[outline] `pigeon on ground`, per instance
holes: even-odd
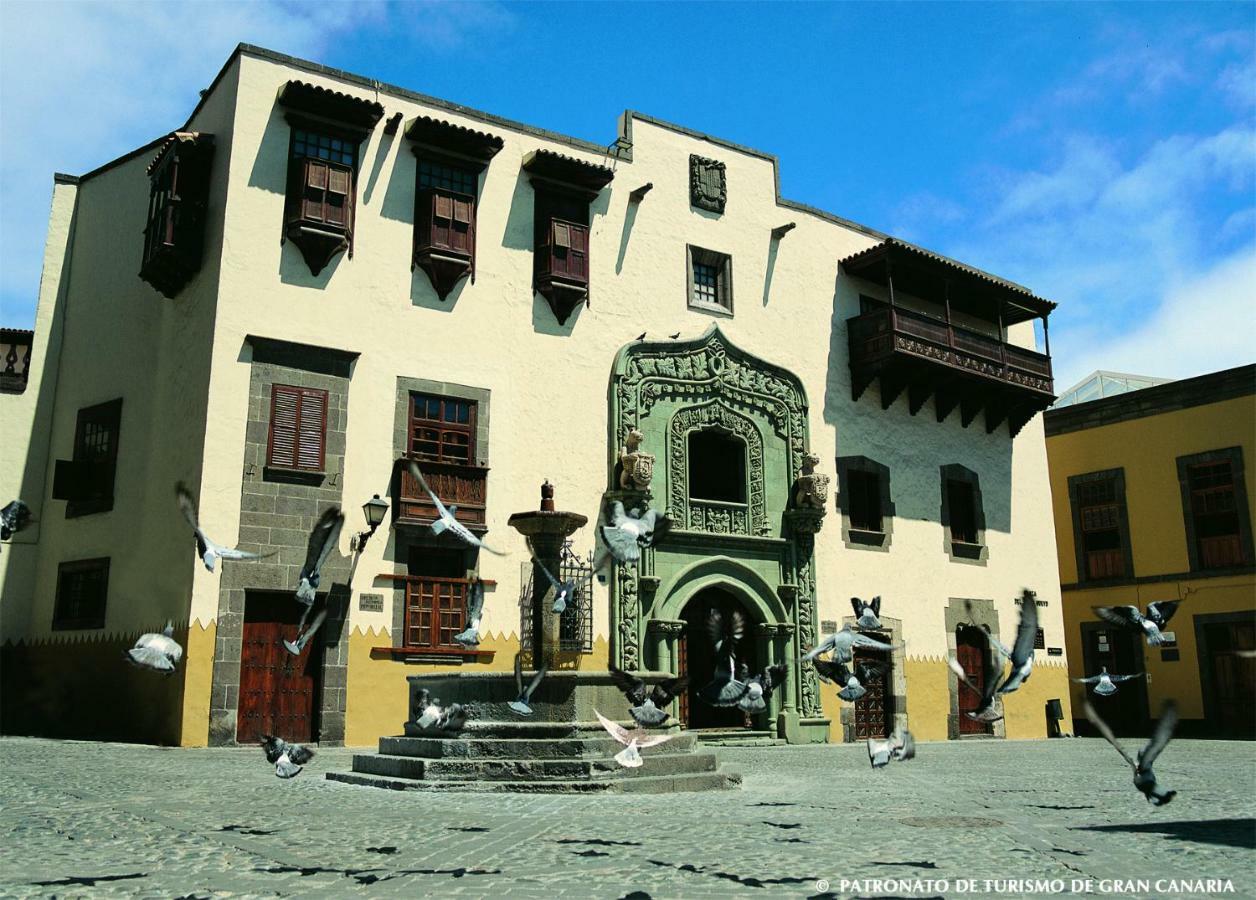
[[[1162,632],[1182,601],[1178,599],[1149,603],[1145,617],[1136,606],[1092,607],[1093,611],[1100,618],[1123,629],[1140,632],[1145,635],[1148,646],[1156,646],[1166,643]]]
[[[1034,646],[1038,624],[1036,593],[1024,588],[1020,605],[1020,620],[1014,644],[1008,657],[1011,665],[1011,670],[999,688],[999,693],[1004,694],[1015,692],[1031,675],[1034,659]]]
[[[519,692],[518,700],[508,702],[509,708],[519,715],[530,716],[533,712],[530,706],[530,700],[532,695],[547,674],[547,667],[543,666],[538,670],[525,688],[523,681],[522,656],[517,654],[515,658],[515,665],[514,670],[516,687]]]
[[[161,634],[149,633],[141,635],[132,648],[126,652],[125,657],[131,664],[168,675],[173,674],[176,665],[182,657],[183,649],[173,638],[173,624],[168,620],[165,628]]]
[[[771,696],[773,689],[782,685],[785,681],[787,669],[784,663],[770,666],[764,669],[762,673],[747,678],[748,668],[743,662],[741,670],[741,682],[744,686],[744,692],[737,702],[737,707],[748,713],[760,713],[767,710],[766,700]]]
[[[611,505],[609,524],[600,527],[600,533],[609,552],[620,564],[639,561],[641,549],[652,546],[666,531],[672,522],[665,514],[652,508],[643,513],[637,507],[627,513],[622,502],[614,501]]]
[[[433,533],[439,535],[448,530],[464,542],[474,547],[481,548],[496,555],[503,556],[507,554],[487,546],[464,525],[455,518],[457,504],[446,507],[428,485],[416,463],[412,461],[409,464],[409,471],[430,498],[437,509],[438,517],[430,526]]]
[[[604,717],[600,712],[594,710],[597,717],[606,731],[619,743],[626,748],[613,758],[623,767],[635,768],[644,765],[639,750],[661,744],[671,739],[675,734],[664,734],[650,735],[638,729],[630,731]]]
[[[313,749],[301,744],[289,743],[280,738],[264,733],[261,743],[268,762],[275,764],[275,776],[286,779],[294,777],[301,772],[303,767],[316,754]]]
[[[1116,683],[1143,677],[1145,673],[1138,673],[1126,675],[1113,675],[1108,673],[1107,668],[1102,666],[1100,674],[1084,678],[1073,678],[1074,682],[1084,684],[1094,684],[1093,693],[1102,696],[1108,696],[1117,692]]]
[[[1178,719],[1177,707],[1172,700],[1166,700],[1152,736],[1138,753],[1137,760],[1133,759],[1117,741],[1110,727],[1101,719],[1088,700],[1082,704],[1085,715],[1099,732],[1121,755],[1134,771],[1134,786],[1155,806],[1167,805],[1176,795],[1176,791],[1161,792],[1157,790],[1157,781],[1152,768],[1156,759],[1170,741]]]
[[[852,597],[851,601],[857,621],[857,625],[862,629],[880,630],[882,626],[879,618],[881,600],[880,596],[876,596],[870,602],[866,603],[857,597]]]
[[[893,761],[905,761],[915,757],[915,743],[910,731],[904,731],[882,740],[868,738],[867,747],[870,761],[872,768],[877,769],[884,767]]]
[[[459,731],[464,727],[471,713],[469,709],[456,702],[444,707],[438,698],[432,698],[426,689],[422,689],[415,696],[415,725],[421,730],[437,732]]]
[[[883,677],[889,671],[890,665],[888,661],[879,660],[861,659],[849,668],[843,663],[828,660],[819,659],[812,661],[821,680],[836,682],[842,686],[837,695],[842,699],[851,702],[861,699],[866,693],[866,685],[875,679]]]
[[[569,601],[573,600],[576,592],[576,582],[573,578],[560,583],[548,569],[545,564],[533,555],[532,560],[542,571],[554,590],[555,597],[551,612],[555,614],[562,614],[565,610]]]
[[[904,730],[891,749],[891,756],[894,761],[906,761],[915,757],[915,744],[913,736],[909,730]]]
[[[687,677],[668,679],[660,682],[647,692],[647,686],[644,681],[611,665],[607,665],[612,679],[630,702],[630,714],[639,727],[656,727],[662,725],[669,717],[668,707],[674,698],[684,691],[688,684]]]
[[[464,647],[477,647],[480,641],[479,629],[482,618],[484,602],[484,589],[483,582],[477,578],[468,587],[466,595],[465,621],[467,624],[465,629],[454,636],[452,641]]]
[[[953,658],[948,658],[948,664],[958,677],[959,682],[981,697],[981,702],[975,710],[971,710],[964,713],[971,719],[988,724],[1004,718],[997,703],[999,679],[998,674],[992,672],[986,680],[983,690],[976,687],[958,661]]]
[[[337,544],[345,519],[344,515],[339,506],[332,506],[323,513],[315,524],[308,538],[306,559],[300,572],[296,599],[307,606],[313,605],[321,577],[321,569]]]
[[[176,488],[177,503],[185,518],[194,530],[198,553],[206,569],[213,573],[217,559],[232,560],[249,560],[265,558],[274,554],[260,554],[222,546],[215,543],[205,535],[198,523],[197,508],[190,492],[183,483],[177,483]]]
[[[848,621],[840,631],[825,637],[802,658],[805,661],[811,661],[823,653],[832,652],[838,662],[849,663],[853,658],[853,647],[859,647],[888,651],[899,648],[863,634],[853,631]]]
[[[4,506],[0,511],[0,539],[9,540],[13,535],[22,530],[34,521],[29,508],[21,499],[15,499]]]

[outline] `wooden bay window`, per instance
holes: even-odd
[[[150,178],[150,198],[140,276],[165,296],[173,298],[200,268],[202,262],[210,172],[213,152],[213,135],[190,132],[177,132],[169,137],[147,170]]]

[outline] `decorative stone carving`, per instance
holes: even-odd
[[[797,601],[794,606],[798,645],[807,648],[815,646],[816,640],[815,626],[816,606],[814,564],[814,534],[799,531],[796,535],[795,569],[797,589]],[[799,699],[801,714],[805,717],[818,717],[822,715],[817,678],[814,667],[799,667]]]
[[[722,534],[763,535],[768,534],[764,487],[764,453],[762,436],[753,422],[722,404],[711,404],[682,410],[674,415],[669,426],[668,461],[669,506],[677,525],[681,528]],[[719,428],[738,437],[746,443],[748,452],[749,509],[713,502],[691,501],[688,489],[688,434],[705,428]]]
[[[655,634],[667,636],[677,636],[683,634],[688,623],[682,620],[651,619],[647,624],[647,630]]]
[[[795,483],[795,507],[826,510],[830,480],[828,475],[815,473],[814,469],[820,463],[820,456],[808,450],[804,455],[802,462],[802,471]]]
[[[772,622],[757,623],[756,629],[759,635],[766,638],[781,637],[788,637],[794,630],[794,624],[786,622],[771,623]]]
[[[690,181],[691,203],[695,207],[718,213],[724,213],[726,201],[726,167],[724,163],[695,155],[690,155]]]
[[[620,642],[620,650],[621,668],[628,672],[640,669],[640,650],[638,633],[640,616],[637,591],[636,575],[633,567],[627,563],[616,563],[616,581],[618,590],[619,610],[618,634]]]
[[[638,450],[644,436],[638,429],[633,428],[628,431],[620,458],[621,464],[620,487],[626,490],[648,491],[653,475],[655,458],[653,454]]]

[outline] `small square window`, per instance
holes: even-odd
[[[705,311],[733,314],[732,297],[731,256],[689,245],[688,250],[688,302],[690,307]]]
[[[100,558],[61,563],[59,567],[57,587],[52,626],[53,630],[90,629],[104,628],[110,558]]]

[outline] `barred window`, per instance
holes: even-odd
[[[53,630],[88,629],[104,628],[110,558],[99,558],[61,563],[58,569],[58,579],[52,626]]]

